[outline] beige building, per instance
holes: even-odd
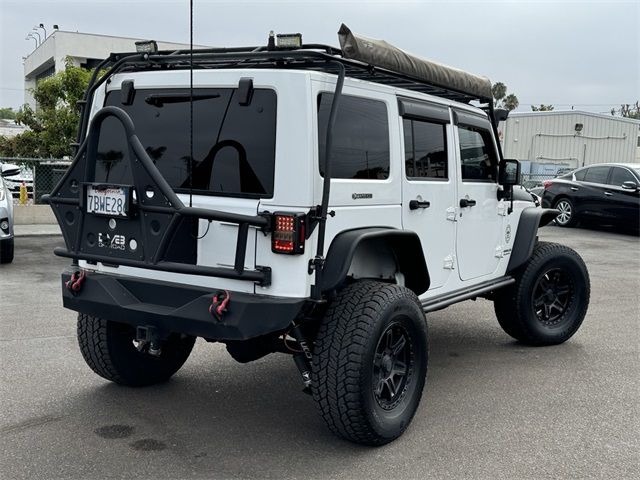
[[[540,163],[562,164],[574,168],[597,163],[612,162],[627,163],[640,162],[640,120],[626,118],[603,114],[571,110],[567,111],[519,112],[511,113],[505,123],[501,124],[501,138],[505,157]]]
[[[25,102],[35,107],[35,102],[30,92],[35,86],[37,80],[47,77],[65,69],[65,60],[68,56],[74,65],[93,69],[102,60],[108,57],[111,52],[128,52],[135,51],[135,42],[143,39],[54,30],[24,61]],[[158,41],[158,49],[163,50],[189,48],[187,44]]]

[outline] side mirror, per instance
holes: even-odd
[[[494,109],[494,118],[496,126],[499,122],[504,121],[508,118],[509,112],[509,110],[503,109]]]
[[[21,171],[19,167],[17,167],[14,165],[4,165],[0,167],[2,177],[6,177],[20,174]]]
[[[635,191],[638,189],[638,185],[633,181],[626,181],[622,183],[622,189],[626,190]]]
[[[509,187],[520,184],[521,168],[520,161],[513,159],[506,159],[501,161],[499,166],[498,183],[503,186]]]

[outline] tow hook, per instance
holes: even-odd
[[[212,303],[209,307],[209,313],[212,314],[220,323],[223,319],[223,315],[228,311],[228,306],[230,302],[230,293],[226,290],[222,291],[218,291],[212,298]]]
[[[86,277],[86,272],[83,270],[79,271],[75,271],[72,275],[70,279],[65,284],[66,288],[71,292],[75,294],[79,293]]]

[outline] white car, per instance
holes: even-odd
[[[85,361],[100,376],[122,385],[139,386],[163,382],[177,372],[189,355],[196,337],[224,343],[234,359],[244,363],[278,351],[292,356],[327,425],[334,433],[355,442],[378,446],[399,437],[410,423],[422,395],[428,360],[426,313],[481,296],[494,301],[497,318],[506,333],[528,345],[565,343],[581,325],[589,302],[589,277],[580,255],[565,246],[536,241],[538,228],[553,220],[557,212],[536,207],[530,194],[512,189],[519,181],[519,162],[502,158],[495,127],[504,114],[493,110],[490,80],[412,56],[386,44],[353,35],[344,25],[340,32],[341,48],[299,43],[296,35],[282,36],[287,46],[272,39],[263,47],[198,50],[191,70],[189,51],[155,52],[152,42],[142,52],[113,55],[98,68],[109,71],[89,86],[80,127],[81,146],[72,166],[48,199],[63,231],[66,246],[54,252],[75,262],[62,275],[64,306],[78,312],[78,339]]]
[[[8,164],[4,164],[4,167],[14,169],[16,173],[4,176],[5,181],[5,185],[11,193],[14,198],[18,198],[20,193],[20,188],[23,183],[26,186],[28,195],[32,197],[34,180],[32,169],[27,166],[20,167],[16,165]]]
[[[12,263],[14,256],[14,243],[13,220],[13,200],[9,189],[6,184],[5,176],[14,175],[19,173],[19,168],[15,166],[5,164],[0,166],[0,264]]]

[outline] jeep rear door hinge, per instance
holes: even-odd
[[[446,219],[450,221],[457,221],[457,207],[451,207],[447,208],[446,213]]]

